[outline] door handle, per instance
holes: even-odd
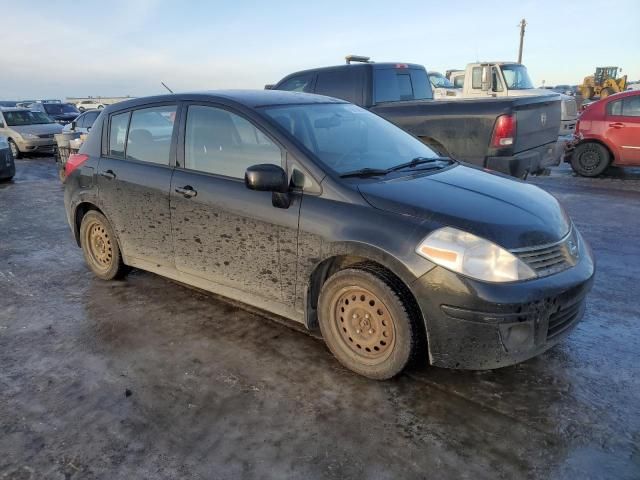
[[[623,128],[624,126],[624,124],[619,122],[609,123],[609,127],[616,128]]]
[[[187,185],[187,186],[175,188],[175,192],[181,194],[186,198],[191,198],[196,196],[197,195],[197,191],[192,188],[191,186]]]
[[[110,169],[103,172],[100,172],[100,176],[101,176],[109,180],[112,180],[116,178],[116,173],[111,170]]]

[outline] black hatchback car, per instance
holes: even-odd
[[[513,364],[541,353],[565,337],[582,316],[595,271],[590,248],[554,197],[534,186],[440,157],[417,139],[370,112],[340,100],[307,94],[277,91],[226,91],[197,94],[179,94],[131,100],[107,107],[95,123],[79,154],[72,155],[66,165],[65,202],[69,224],[91,270],[102,279],[120,278],[133,266],[235,299],[320,329],[331,352],[347,367],[370,378],[385,379],[398,374],[411,360],[427,358],[435,366],[483,370]]]

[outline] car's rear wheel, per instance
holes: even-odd
[[[14,159],[17,159],[21,157],[21,153],[15,142],[11,139],[9,139],[8,142],[11,152],[12,155]]]
[[[594,142],[586,142],[577,146],[572,154],[571,165],[575,172],[582,176],[589,177],[594,177],[603,173],[609,165],[611,160],[608,150],[603,146]]]
[[[85,214],[82,220],[80,228],[80,240],[86,262],[95,275],[104,280],[110,280],[123,277],[129,271],[129,267],[124,264],[116,237],[112,227],[104,215],[94,210],[91,210]]]
[[[419,331],[412,310],[407,304],[401,289],[394,283],[390,276],[384,276],[372,269],[355,267],[337,272],[331,276],[324,285],[320,295],[318,308],[320,328],[325,342],[338,361],[351,370],[367,377],[380,380],[390,378],[400,373],[410,361],[417,348]]]

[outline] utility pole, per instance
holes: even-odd
[[[527,24],[525,19],[523,18],[520,23],[519,25],[520,29],[520,40],[518,58],[518,63],[522,63],[523,42],[525,33],[525,28]]]

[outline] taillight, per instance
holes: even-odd
[[[85,154],[71,154],[68,159],[65,165],[65,175],[68,176],[76,169],[89,159],[89,156]]]
[[[495,125],[491,145],[497,148],[509,146],[513,145],[516,131],[516,119],[514,115],[500,115],[497,119]]]

